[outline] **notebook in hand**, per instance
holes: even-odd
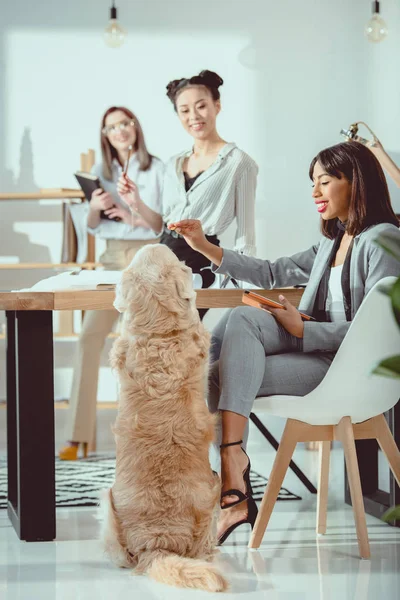
[[[90,201],[93,193],[96,189],[102,189],[99,178],[97,176],[90,173],[80,172],[75,172],[74,175],[84,193],[87,200]],[[100,211],[100,219],[120,221],[120,218],[118,217],[111,218],[106,215],[104,211]]]
[[[269,307],[283,309],[283,305],[277,302],[265,297],[251,291],[245,290],[242,297],[242,302],[247,305],[269,311],[268,310]],[[315,321],[314,318],[304,313],[299,312],[301,316],[304,320],[311,321]]]

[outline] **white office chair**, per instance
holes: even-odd
[[[315,390],[302,398],[295,396],[273,396],[257,398],[253,408],[271,415],[285,417],[287,421],[249,544],[249,548],[259,548],[277,497],[297,442],[320,441],[320,467],[317,516],[317,533],[326,533],[326,521],[330,447],[332,440],[340,440],[343,445],[360,553],[361,558],[370,558],[369,542],[355,444],[355,439],[376,439],[387,458],[394,476],[400,486],[400,454],[383,414],[396,404],[400,396],[400,380],[370,374],[373,367],[383,359],[400,352],[400,331],[394,318],[389,297],[379,290],[379,286],[393,283],[396,279],[389,276],[374,286],[360,307],[325,377]]]

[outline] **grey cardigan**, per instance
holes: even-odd
[[[278,258],[275,262],[241,255],[231,250],[223,250],[223,258],[220,266],[213,265],[213,272],[227,274],[237,279],[248,282],[261,288],[269,289],[299,285],[307,285],[298,308],[311,315],[313,310],[320,281],[327,265],[334,241],[323,236],[318,245],[289,257]],[[388,232],[398,237],[400,246],[400,230],[392,224],[383,223],[370,227],[355,237],[350,264],[351,317],[353,318],[366,295],[376,282],[387,276],[400,276],[400,262],[383,250],[375,241],[379,234]],[[349,329],[350,322],[304,322],[303,352],[336,352]]]

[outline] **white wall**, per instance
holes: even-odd
[[[205,67],[219,72],[225,81],[222,91],[223,110],[219,122],[220,133],[254,156],[260,167],[257,207],[258,256],[274,258],[307,247],[318,237],[318,217],[311,199],[307,165],[319,149],[340,141],[339,130],[365,115],[382,129],[379,97],[371,79],[371,72],[382,74],[374,56],[387,49],[370,48],[363,35],[363,26],[369,16],[370,4],[362,0],[303,0],[245,0],[204,0],[201,4],[192,0],[131,2],[119,0],[120,20],[129,32],[126,44],[121,49],[108,49],[100,36],[107,22],[109,0],[43,0],[37,4],[28,0],[17,0],[2,7],[0,25],[0,191],[74,186],[73,172],[79,165],[79,153],[97,145],[100,114],[111,104],[125,104],[137,113],[141,119],[150,151],[164,159],[190,145],[164,92],[169,79],[195,74]],[[0,256],[22,261],[58,260],[60,249],[60,206],[47,203],[0,203]],[[68,397],[73,343],[58,343],[56,349],[56,397]],[[50,273],[0,271],[0,289],[26,286]],[[114,385],[103,371],[102,400],[114,398]],[[399,110],[397,82],[397,97],[387,105],[386,120],[394,122]],[[385,81],[395,79],[394,62],[385,62]],[[0,397],[5,397],[4,361],[0,358]],[[222,240],[229,246],[233,235],[232,229]],[[390,148],[399,149],[393,133]],[[392,0],[390,10],[400,16]],[[211,325],[216,315],[209,315],[207,324]],[[0,342],[0,354],[4,356],[4,342]],[[389,141],[390,126],[384,129]]]
[[[385,0],[381,5],[381,15],[385,20],[389,30],[388,37],[382,42],[369,48],[370,55],[369,88],[368,106],[365,119],[367,123],[382,142],[386,150],[400,167],[400,79],[398,70],[400,51],[400,4],[398,0]],[[388,179],[389,188],[391,193],[392,201],[397,213],[400,213],[400,191],[391,179]]]

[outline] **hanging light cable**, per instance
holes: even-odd
[[[109,23],[104,32],[104,37],[106,45],[112,48],[116,48],[121,46],[124,42],[126,34],[126,31],[122,28],[117,19],[117,9],[115,6],[115,2],[116,1],[112,0],[112,5],[110,8],[110,19]]]
[[[380,1],[372,1],[372,16],[368,22],[365,29],[365,33],[367,37],[370,42],[377,43],[383,41],[386,37],[388,33],[388,30],[385,22],[380,15]]]

